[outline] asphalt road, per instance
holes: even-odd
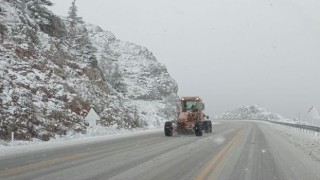
[[[0,157],[0,179],[33,179],[37,180],[44,179],[66,179],[70,180],[91,179],[140,179],[162,179],[166,180],[189,179],[255,180],[270,180],[274,179],[293,180],[320,180],[320,162],[315,161],[280,136],[269,123],[245,121],[215,123],[213,133],[205,134],[200,138],[193,135],[176,135],[166,138],[162,132],[152,133],[124,138],[102,141],[98,143],[90,143],[54,149],[4,157]]]

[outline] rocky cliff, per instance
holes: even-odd
[[[175,113],[175,102],[178,88],[177,84],[170,76],[165,66],[157,61],[156,57],[146,48],[135,44],[119,40],[111,33],[96,26],[85,23],[78,17],[61,18],[55,15],[46,8],[46,1],[36,1],[30,0],[23,3],[0,2],[0,126],[0,139],[8,139],[10,133],[14,130],[18,139],[29,140],[33,138],[47,140],[57,135],[62,135],[68,132],[86,133],[86,128],[84,118],[92,107],[98,113],[101,119],[98,123],[99,125],[117,128],[133,128],[140,127],[161,126],[164,121],[174,119]]]

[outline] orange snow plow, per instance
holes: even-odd
[[[203,132],[207,133],[211,133],[212,131],[212,124],[210,120],[204,120],[210,118],[204,114],[203,110],[205,109],[205,105],[200,97],[196,96],[197,97],[184,97],[180,98],[179,102],[178,115],[177,120],[173,122],[169,121],[165,122],[164,128],[164,132],[166,136],[172,136],[174,131],[175,132],[179,133],[177,134],[188,133],[195,133],[196,136],[202,136]]]

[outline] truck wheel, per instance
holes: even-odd
[[[212,131],[212,122],[210,121],[204,121],[203,124],[205,125],[203,125],[205,133],[211,133]]]
[[[173,126],[172,122],[168,121],[166,123],[165,121],[164,130],[165,136],[172,136],[173,134]]]
[[[212,133],[212,122],[210,121],[208,121],[209,131],[209,133]]]
[[[202,126],[201,122],[196,122],[195,125],[195,135],[198,136],[202,136]]]
[[[209,126],[207,121],[204,121],[203,124],[203,128],[205,133],[209,133]]]

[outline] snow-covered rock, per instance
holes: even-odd
[[[221,115],[219,118],[228,119],[236,119],[245,120],[249,119],[256,120],[268,120],[277,121],[286,119],[284,118],[278,114],[269,112],[265,108],[258,105],[254,105],[250,106],[242,106],[233,110],[227,112]]]
[[[0,120],[0,139],[9,139],[11,130],[15,132],[18,139],[27,140],[34,138],[47,140],[58,135],[64,135],[71,131],[82,133],[86,133],[85,118],[92,106],[100,117],[98,125],[110,128],[127,129],[138,127],[154,127],[161,126],[165,120],[173,120],[175,116],[175,106],[178,87],[176,82],[172,79],[164,65],[159,63],[154,55],[146,48],[132,43],[119,40],[110,32],[103,30],[99,27],[81,22],[73,26],[68,18],[62,19],[52,13],[43,5],[35,6],[28,4],[18,4],[1,1],[0,6]],[[41,11],[37,11],[33,8],[41,8]]]

